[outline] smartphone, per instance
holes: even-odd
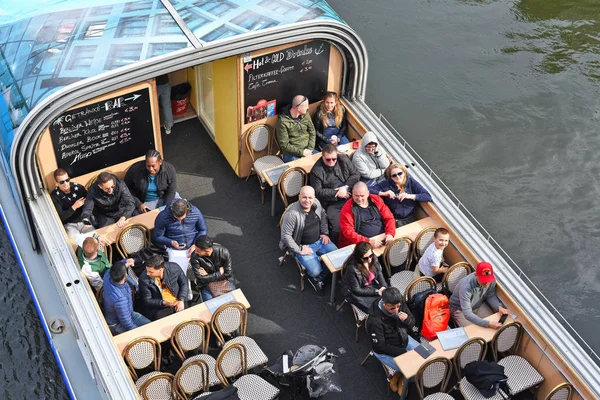
[[[500,318],[498,322],[503,325],[506,320],[508,316],[508,314],[503,314]]]
[[[354,149],[358,149],[359,147],[359,142],[357,141],[353,141],[352,144],[352,148]]]
[[[186,243],[180,242],[182,243],[178,243],[180,247],[185,247],[186,245]]]

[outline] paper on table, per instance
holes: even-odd
[[[444,351],[454,349],[459,347],[469,339],[467,334],[463,327],[458,327],[460,328],[451,329],[443,331],[437,332],[437,336],[442,347]]]
[[[235,302],[236,301],[235,296],[231,293],[227,293],[225,294],[212,299],[205,302],[204,303],[212,314],[221,306],[224,304],[231,302]]]
[[[185,275],[188,269],[189,259],[187,256],[187,250],[175,250],[168,247],[167,251],[169,262],[173,262],[179,265]]]
[[[344,263],[347,259],[353,252],[353,246],[348,246],[330,253],[325,254],[336,269],[341,269]]]

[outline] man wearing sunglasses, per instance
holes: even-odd
[[[308,110],[309,108],[309,101],[304,95],[297,95],[292,99],[292,104],[284,107],[279,115],[276,130],[277,139],[285,162],[289,162],[302,157],[306,157],[316,153],[315,147],[316,135],[315,129]]]
[[[473,324],[484,327],[498,329],[503,325],[496,321],[487,321],[484,318],[497,312],[504,314],[510,313],[502,304],[496,294],[496,283],[492,265],[488,262],[481,262],[477,264],[475,272],[463,278],[458,284],[450,298],[450,304],[451,314],[456,324],[460,326],[467,326]]]
[[[124,227],[127,218],[131,217],[135,209],[135,204],[133,198],[126,185],[111,173],[107,171],[100,173],[95,183],[90,188],[81,215],[82,220],[89,225],[91,224],[89,219],[93,212],[96,216],[97,222],[97,229],[111,224],[115,224],[119,227]]]
[[[73,181],[72,183],[66,170],[62,168],[58,168],[54,173],[54,179],[56,183],[56,189],[52,191],[50,196],[67,234],[70,238],[74,238],[81,233],[86,233],[93,230],[93,226],[84,224],[81,220],[82,207],[85,203],[87,192],[83,186]]]

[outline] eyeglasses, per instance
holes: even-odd
[[[373,258],[373,254],[370,254],[370,255],[362,257],[361,260],[365,262],[368,261],[369,261]]]
[[[324,161],[329,162],[335,162],[337,159],[337,157],[331,158],[325,158],[324,156]]]
[[[70,182],[70,178],[66,178],[68,179],[58,181],[56,182],[60,185],[64,185],[62,184],[68,183]]]
[[[393,178],[399,177],[403,176],[403,172],[397,172],[399,173],[391,174],[390,177]]]

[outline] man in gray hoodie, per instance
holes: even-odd
[[[292,204],[285,214],[281,226],[281,233],[280,248],[293,254],[296,258],[306,269],[315,290],[319,293],[323,291],[323,280],[328,276],[328,270],[321,265],[318,256],[337,250],[336,246],[330,241],[328,227],[327,216],[319,201],[315,197],[315,190],[310,186],[303,186],[300,191],[298,201]]]
[[[390,161],[385,151],[380,148],[378,140],[376,136],[372,131],[369,131],[364,134],[359,148],[352,158],[353,163],[361,175],[361,181],[365,182],[369,187],[385,179],[384,173],[386,169],[390,164]]]

